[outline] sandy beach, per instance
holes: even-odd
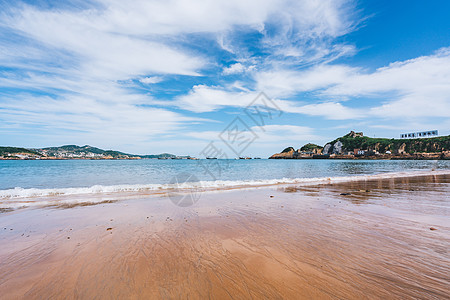
[[[310,186],[280,185],[248,189],[239,189],[201,193],[198,203],[188,207],[178,207],[165,195],[136,195],[116,202],[110,195],[107,202],[95,205],[33,208],[0,213],[0,294],[2,299],[285,299],[448,299],[450,291],[450,175],[430,175]]]

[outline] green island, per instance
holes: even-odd
[[[323,147],[315,144],[309,143],[303,146],[296,151],[294,147],[287,147],[282,152],[272,155],[269,159],[309,159],[307,158],[318,159],[328,158],[335,159],[450,159],[450,136],[444,136],[424,138],[404,139],[373,138],[364,136],[362,132],[357,132],[351,131],[351,132],[330,142],[326,143]]]

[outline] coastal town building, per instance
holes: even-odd
[[[432,131],[428,131],[409,133],[402,134],[401,133],[400,138],[416,138],[433,137],[438,136],[438,130],[430,130]]]
[[[353,154],[356,155],[365,155],[367,152],[367,150],[355,149],[354,148]]]

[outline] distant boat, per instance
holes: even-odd
[[[253,159],[262,159],[260,157],[256,157]]]
[[[215,157],[206,157],[206,159],[218,159]]]

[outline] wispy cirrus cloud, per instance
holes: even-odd
[[[80,9],[51,9],[22,4],[5,8],[2,14],[0,23],[23,39],[24,44],[35,44],[28,52],[29,58],[44,48],[63,51],[76,57],[77,68],[90,74],[112,79],[128,77],[149,73],[165,73],[195,75],[209,61],[187,48],[183,49],[172,43],[179,38],[184,39],[184,35],[194,33],[210,33],[221,35],[235,31],[236,26],[245,26],[250,30],[260,33],[263,38],[262,45],[271,44],[269,51],[273,53],[284,47],[292,49],[298,41],[308,42],[329,39],[345,34],[353,28],[354,22],[349,17],[350,12],[349,1],[326,1],[319,4],[312,0],[296,1],[276,1],[272,0],[256,1],[197,1],[175,0],[161,2],[134,0],[125,4],[123,1],[100,0],[84,2]],[[23,51],[18,51],[15,55],[23,57]],[[14,52],[10,52],[8,58],[14,57]],[[19,42],[15,39],[10,46]]]
[[[272,0],[256,1],[197,1],[175,0],[161,2],[135,0],[126,3],[114,0],[79,1],[72,5],[46,6],[32,5],[19,2],[9,6],[3,5],[0,20],[2,39],[0,63],[4,67],[16,69],[13,76],[5,72],[1,85],[18,87],[23,78],[23,88],[30,88],[33,82],[43,90],[47,81],[49,90],[54,88],[49,77],[59,83],[65,82],[78,92],[86,94],[82,84],[96,82],[102,85],[121,80],[149,78],[163,74],[198,76],[205,67],[216,64],[215,57],[194,49],[191,44],[185,42],[187,34],[231,35],[243,28],[260,35],[259,45],[247,45],[239,42],[239,35],[233,40],[243,47],[264,47],[268,44],[277,45],[277,50],[265,49],[272,55],[282,47],[294,48],[293,41],[307,41],[332,38],[346,33],[352,28],[353,22],[349,17],[348,1],[328,1],[318,4],[313,0],[295,1],[276,1]],[[242,64],[236,63],[224,69],[224,73],[240,73],[244,68]],[[281,28],[284,36],[284,43],[279,39],[282,35],[273,33]],[[64,91],[65,84],[59,87]]]

